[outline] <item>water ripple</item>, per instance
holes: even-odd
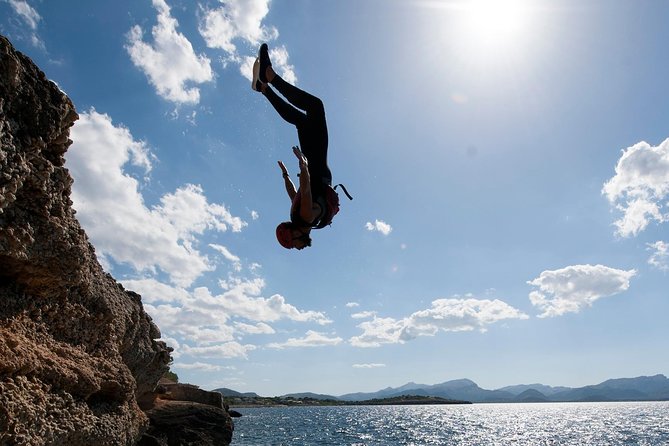
[[[669,445],[669,402],[629,403],[548,403],[526,404],[483,404],[460,406],[368,406],[268,408],[238,409],[244,416],[236,420],[233,444],[259,446],[309,446],[313,445],[352,446],[396,446],[451,445],[474,446],[484,445],[497,446],[565,446],[570,445],[609,446],[650,446]]]

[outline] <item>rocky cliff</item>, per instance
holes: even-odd
[[[64,155],[70,143],[69,130],[78,116],[70,99],[35,66],[29,58],[14,50],[8,40],[0,37],[0,445],[135,445],[149,425],[149,420],[136,401],[149,400],[170,359],[170,349],[160,340],[160,332],[143,309],[139,295],[125,289],[100,267],[93,248],[75,217],[70,196],[73,181],[64,165]]]

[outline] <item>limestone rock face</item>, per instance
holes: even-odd
[[[148,426],[148,420],[137,404],[137,399],[152,391],[168,367],[170,349],[158,340],[160,333],[142,307],[139,295],[126,290],[100,267],[93,248],[75,217],[70,198],[72,179],[64,166],[64,154],[71,143],[68,130],[78,116],[71,101],[25,56],[15,51],[7,39],[0,38],[0,445],[134,445]]]

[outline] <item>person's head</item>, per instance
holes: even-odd
[[[285,248],[290,249],[294,248],[300,250],[311,245],[311,239],[309,235],[310,230],[307,228],[302,228],[291,222],[283,222],[276,227],[276,236],[279,243]]]

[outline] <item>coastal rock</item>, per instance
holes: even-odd
[[[160,383],[164,390],[164,392],[157,397],[163,400],[184,401],[194,402],[219,408],[224,408],[222,396],[219,392],[204,391],[197,386],[189,384],[175,383]]]
[[[194,402],[176,401],[158,401],[154,408],[147,411],[150,421],[149,429],[137,445],[142,446],[183,446],[187,445],[200,446],[212,446],[229,445],[232,439],[233,425],[230,417],[226,411],[222,408]]]
[[[154,445],[164,446],[177,445],[229,445],[231,441],[234,427],[231,417],[233,416],[227,405],[223,403],[222,395],[218,392],[201,390],[198,386],[173,382],[165,379],[161,379],[150,403],[147,398],[140,405],[146,412],[150,420],[149,427],[140,441],[139,445],[149,446]]]
[[[70,99],[25,56],[15,50],[7,39],[0,37],[0,444],[43,445],[133,445],[148,426],[148,419],[136,402],[138,397],[151,392],[168,367],[170,349],[160,340],[160,332],[143,309],[139,295],[125,289],[103,270],[87,237],[76,219],[70,198],[72,179],[64,165],[64,154],[71,143],[69,129],[78,116]]]

